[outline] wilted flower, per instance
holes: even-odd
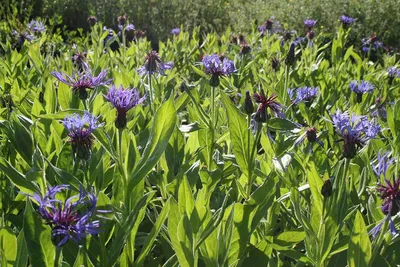
[[[119,26],[123,26],[121,27],[125,26],[127,19],[128,18],[124,15],[120,16],[118,16],[117,21]]]
[[[316,25],[317,21],[316,20],[308,19],[306,20],[304,20],[304,26],[308,28],[309,30],[313,30],[311,29]]]
[[[175,35],[176,36],[180,34],[180,28],[175,28],[171,30],[171,34]]]
[[[379,41],[376,35],[375,34],[371,34],[370,37],[362,39],[362,51],[366,53],[368,53],[370,50],[375,51],[379,49],[379,48],[383,48],[383,43]]]
[[[148,53],[145,59],[145,64],[144,66],[139,68],[137,72],[141,75],[145,75],[146,74],[151,75],[157,73],[166,76],[165,71],[166,70],[172,69],[174,65],[172,61],[166,63],[162,62],[157,52],[153,51],[152,51]]]
[[[312,40],[315,36],[315,32],[312,30],[311,30],[307,32],[306,36],[308,40]]]
[[[271,65],[272,69],[276,72],[279,70],[280,64],[280,60],[278,58],[274,57],[271,60]]]
[[[235,68],[233,61],[230,60],[226,58],[223,58],[222,63],[220,58],[217,54],[213,54],[211,55],[207,55],[203,57],[202,62],[203,65],[207,74],[211,74],[212,76],[210,80],[210,85],[214,87],[219,85],[219,77],[222,76],[226,76],[231,74],[236,71]]]
[[[93,140],[92,132],[103,125],[98,123],[98,118],[93,115],[87,111],[85,111],[83,116],[78,115],[80,114],[75,114],[65,117],[63,121],[61,121],[64,126],[68,131],[69,141],[67,141],[71,143],[74,156],[75,160],[84,160],[88,161],[90,159]]]
[[[295,144],[296,146],[303,142],[307,137],[307,139],[309,143],[309,152],[312,153],[313,151],[312,147],[315,142],[319,144],[322,148],[324,146],[323,142],[318,138],[317,133],[317,129],[314,127],[307,127],[303,133],[299,136],[295,142]]]
[[[76,52],[72,57],[72,61],[75,66],[79,71],[80,72],[84,72],[87,70],[89,70],[89,66],[86,61],[86,53],[82,52]]]
[[[277,33],[281,31],[281,26],[279,22],[274,20],[274,18],[272,18],[267,20],[262,24],[263,25],[258,26],[258,30],[262,35],[266,33],[267,31],[270,33]]]
[[[376,137],[380,130],[380,126],[374,124],[370,122],[366,116],[358,116],[353,114],[350,116],[348,112],[340,112],[338,109],[336,113],[331,115],[333,125],[338,133],[342,138],[343,143],[343,153],[344,157],[349,158],[353,158],[356,154],[358,149],[363,147],[367,141],[371,139]]]
[[[280,42],[280,46],[284,46],[285,42],[289,41],[291,40],[293,36],[297,34],[297,32],[293,30],[294,31],[283,31],[282,33],[282,37]]]
[[[283,112],[283,108],[281,104],[280,103],[276,101],[277,97],[275,94],[270,94],[272,95],[268,98],[266,97],[264,92],[261,88],[260,93],[254,93],[253,98],[255,102],[259,104],[254,119],[258,122],[266,122],[267,120],[267,108],[274,112],[277,117],[279,117],[284,118],[285,116]]]
[[[51,74],[57,79],[62,82],[72,87],[73,92],[78,95],[81,100],[86,100],[88,96],[86,89],[94,89],[99,86],[106,85],[110,83],[111,79],[107,80],[106,79],[107,74],[107,70],[101,71],[99,75],[95,77],[91,76],[90,70],[86,70],[85,72],[75,73],[72,77],[66,74],[59,72],[55,72],[54,70]]]
[[[27,28],[33,33],[35,34],[37,33],[41,33],[45,31],[46,29],[46,27],[43,22],[39,21],[32,20],[32,21],[27,24]]]
[[[292,44],[290,46],[287,56],[285,60],[285,64],[288,65],[292,65],[294,64],[296,60],[295,53],[295,46],[296,46],[295,42],[292,42]]]
[[[290,89],[289,87],[288,92],[289,96],[292,100],[294,104],[298,104],[302,102],[309,102],[312,98],[316,96],[318,92],[318,87],[310,87],[304,86],[306,87],[302,87],[295,89]]]
[[[127,122],[126,113],[132,108],[142,103],[145,99],[145,97],[140,98],[139,92],[135,89],[128,89],[130,88],[124,89],[121,85],[118,89],[113,85],[109,90],[107,96],[103,96],[117,109],[117,117],[115,123],[116,127],[120,129],[124,128]]]
[[[77,243],[79,242],[88,235],[95,235],[99,233],[100,221],[98,220],[93,220],[96,214],[97,197],[95,196],[93,192],[88,192],[81,188],[79,194],[71,197],[64,201],[57,199],[56,195],[62,191],[69,189],[69,185],[57,185],[59,186],[50,187],[44,196],[37,194],[30,197],[39,204],[38,212],[41,216],[52,229],[52,241],[55,246],[60,247],[67,243],[70,239]]]
[[[321,194],[325,197],[323,198],[327,198],[331,196],[332,194],[333,187],[332,186],[332,180],[329,178],[325,180],[323,185],[321,189]]]
[[[254,106],[251,98],[250,93],[249,91],[246,91],[246,94],[244,104],[244,109],[246,114],[250,116],[254,111]]]
[[[356,81],[352,81],[350,84],[350,89],[357,94],[357,102],[360,103],[361,103],[363,94],[366,93],[372,92],[375,87],[374,85],[366,81],[360,81],[359,83]]]
[[[355,19],[354,21],[354,18],[345,16],[346,15],[342,15],[341,17],[340,15],[340,20],[341,22],[344,26],[348,26],[354,23]]]
[[[387,117],[387,113],[386,109],[385,104],[386,103],[382,102],[382,99],[378,97],[377,99],[376,97],[374,109],[371,113],[371,116],[376,117],[381,117],[382,119],[386,119]]]
[[[90,26],[94,26],[97,22],[97,18],[94,16],[89,16],[87,20]]]

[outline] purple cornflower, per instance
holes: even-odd
[[[32,35],[25,31],[23,32],[18,32],[15,30],[13,30],[12,33],[16,38],[18,41],[18,43],[21,47],[25,41],[31,42],[31,41],[35,40],[35,36]]]
[[[107,80],[106,79],[107,74],[107,70],[101,71],[98,76],[94,77],[91,74],[90,70],[86,70],[85,72],[75,73],[72,77],[66,74],[59,72],[55,72],[54,70],[51,74],[57,79],[65,84],[71,86],[74,93],[78,95],[81,100],[86,100],[88,96],[86,89],[94,89],[99,86],[108,85],[111,81],[111,79]]]
[[[379,151],[377,157],[377,164],[375,164],[375,165],[371,163],[373,169],[376,175],[379,177],[382,175],[386,180],[386,174],[388,169],[393,162],[394,160],[393,158],[389,159],[389,152],[383,153],[380,152],[382,151]]]
[[[385,104],[386,103],[382,102],[382,99],[378,97],[377,99],[376,97],[374,109],[376,109],[371,112],[371,116],[376,117],[381,117],[383,119],[387,119],[387,113],[386,109]]]
[[[385,178],[385,183],[378,184],[376,189],[380,195],[380,197],[382,200],[382,205],[381,210],[386,216],[383,221],[371,230],[370,233],[374,237],[378,234],[382,227],[382,226],[386,220],[389,220],[389,225],[392,236],[396,235],[397,231],[391,217],[397,214],[400,210],[400,178],[391,181]]]
[[[174,36],[178,36],[180,33],[180,28],[175,28],[171,30],[171,34],[176,35]]]
[[[343,15],[341,17],[340,15],[340,19],[341,23],[345,26],[348,26],[354,23],[355,19],[354,18]]]
[[[362,148],[368,140],[376,137],[380,130],[380,126],[374,124],[370,122],[366,116],[358,116],[353,114],[350,116],[348,112],[340,112],[338,109],[336,113],[331,115],[332,121],[331,121],[337,132],[342,138],[343,143],[343,153],[344,157],[348,158],[352,158],[356,156],[357,150],[358,148]]]
[[[41,33],[45,31],[46,29],[46,27],[43,22],[39,21],[32,20],[32,21],[27,24],[27,28],[33,33],[35,34],[37,33]]]
[[[118,89],[113,85],[109,90],[107,96],[103,96],[112,104],[113,108],[114,106],[117,110],[117,117],[115,123],[116,127],[120,129],[124,128],[127,122],[126,113],[132,108],[144,102],[145,97],[140,98],[139,92],[135,89],[128,89],[130,88],[124,89],[121,85]]]
[[[321,147],[324,147],[324,145],[322,141],[317,137],[317,129],[314,127],[307,127],[304,132],[304,133],[299,136],[299,137],[295,142],[295,144],[296,146],[303,142],[306,139],[306,137],[309,143],[309,150],[311,154],[313,151],[313,145],[316,141]]]
[[[304,26],[306,27],[310,30],[312,30],[312,28],[316,25],[317,21],[318,20],[307,19],[305,20],[304,21]]]
[[[99,233],[100,221],[98,220],[93,220],[96,212],[97,198],[93,192],[88,192],[81,188],[79,194],[71,197],[64,201],[62,201],[56,198],[57,194],[64,190],[69,189],[69,185],[60,185],[58,186],[50,187],[47,192],[43,197],[38,194],[31,196],[39,205],[38,212],[41,216],[52,229],[52,241],[57,247],[61,247],[70,240],[72,240],[77,243],[79,242],[88,235],[95,235]]]
[[[283,30],[281,39],[280,43],[280,47],[281,46],[283,47],[285,43],[286,42],[291,40],[293,36],[297,34],[297,32],[293,30],[291,31],[284,31]]]
[[[373,91],[375,88],[375,86],[367,81],[361,81],[359,82],[355,81],[351,81],[350,85],[350,89],[357,94],[357,102],[360,103],[361,103],[362,99],[362,95],[365,93],[369,93]]]
[[[133,31],[135,30],[135,26],[132,24],[128,24],[125,28],[125,32]],[[121,35],[122,30],[124,29],[124,25],[118,25],[118,27],[120,31],[118,34],[119,35]]]
[[[274,112],[277,117],[279,117],[284,118],[285,116],[283,112],[283,108],[281,104],[280,103],[276,101],[277,97],[275,94],[271,94],[271,96],[270,97],[266,97],[264,92],[261,88],[260,93],[254,93],[253,98],[255,102],[259,104],[254,119],[258,122],[266,122],[267,120],[267,108]]]
[[[362,39],[362,51],[366,53],[368,53],[370,50],[375,51],[379,49],[379,48],[383,48],[383,43],[379,41],[376,35],[375,34],[371,34],[370,37]]]
[[[85,110],[83,117],[78,114],[74,114],[66,117],[61,122],[67,130],[69,138],[68,142],[70,142],[72,146],[72,149],[75,160],[84,160],[89,161],[91,154],[91,150],[93,143],[94,137],[93,139],[92,132],[103,125],[103,123],[98,124],[98,117],[93,116],[92,114]]]
[[[154,51],[150,51],[152,52],[147,53],[144,66],[139,68],[137,72],[141,75],[145,75],[146,74],[151,75],[157,73],[161,75],[166,76],[165,71],[173,68],[174,64],[172,61],[166,63],[162,62],[157,52]]]
[[[262,25],[258,26],[258,30],[261,34],[262,35],[266,33],[267,32],[273,33],[277,33],[281,31],[281,26],[279,22],[274,20],[274,17],[271,18],[265,21]]]
[[[302,102],[308,102],[317,95],[318,91],[318,87],[310,87],[304,86],[306,87],[302,87],[295,89],[288,89],[288,93],[294,104],[298,104]]]
[[[211,74],[212,76],[210,80],[210,85],[214,87],[218,86],[219,84],[219,77],[222,76],[227,76],[231,74],[236,71],[235,69],[234,62],[222,56],[223,58],[222,60],[219,55],[215,54],[211,54],[213,55],[207,55],[203,57],[202,62],[203,65],[207,74]]]

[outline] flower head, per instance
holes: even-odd
[[[171,34],[175,35],[176,36],[180,34],[180,28],[175,28],[171,30]]]
[[[380,196],[383,201],[382,206],[382,211],[385,215],[389,214],[392,216],[397,214],[400,210],[400,178],[393,181],[393,182],[389,180],[385,179],[385,183],[383,184],[378,184],[378,186],[376,190],[379,192]]]
[[[280,46],[284,46],[284,45],[286,42],[291,40],[293,36],[297,34],[297,32],[293,30],[291,31],[286,31],[286,30],[281,33],[282,35],[280,43]]]
[[[343,153],[346,158],[353,158],[357,152],[357,148],[362,148],[368,140],[376,137],[380,130],[380,126],[374,124],[370,122],[366,116],[358,116],[353,114],[350,116],[348,112],[340,112],[338,109],[336,113],[331,115],[333,125],[338,133],[342,138],[343,143]]]
[[[32,21],[27,24],[27,28],[33,33],[35,34],[37,33],[41,33],[45,31],[46,29],[46,27],[43,22],[39,21],[32,20]]]
[[[89,16],[87,20],[90,26],[94,26],[97,22],[97,18],[94,16]]]
[[[366,53],[368,53],[370,50],[375,51],[381,48],[383,48],[383,43],[379,41],[376,35],[375,34],[371,34],[370,37],[364,38],[362,40],[362,51]]]
[[[80,72],[84,72],[90,69],[89,66],[86,61],[86,53],[82,52],[76,52],[72,57],[72,61],[75,66],[76,67],[77,67]]]
[[[317,21],[315,20],[310,19],[306,19],[305,21],[304,19],[304,26],[308,28],[310,30],[316,25]]]
[[[317,95],[318,91],[318,87],[310,87],[304,86],[306,87],[302,87],[295,89],[288,89],[289,97],[292,99],[293,103],[298,104],[302,102],[307,102],[309,101]]]
[[[148,53],[147,54],[144,66],[139,68],[137,72],[141,75],[145,75],[146,74],[151,75],[155,73],[158,73],[166,77],[165,73],[165,69],[166,70],[172,69],[174,65],[172,61],[166,63],[162,62],[157,52],[153,51],[152,51]]]
[[[236,71],[235,68],[233,61],[230,60],[224,57],[221,63],[221,58],[217,54],[213,54],[211,55],[207,55],[203,57],[202,62],[203,65],[207,74],[211,74],[212,76],[210,83],[211,86],[218,86],[219,82],[219,77],[222,76],[227,76],[231,74]]]
[[[317,135],[317,131],[316,127],[306,127],[304,132],[298,138],[295,142],[295,145],[300,145],[298,144],[302,143],[306,138],[309,143],[309,150],[311,154],[313,151],[313,145],[315,142],[319,144],[321,147],[325,147],[324,146],[323,142],[319,139]]]
[[[273,95],[272,93],[270,97],[265,96],[264,92],[261,88],[260,93],[254,93],[253,98],[255,102],[259,104],[258,108],[256,112],[255,117],[254,119],[259,122],[266,122],[267,120],[267,108],[274,112],[277,117],[279,117],[284,118],[285,116],[283,112],[283,108],[281,104],[276,101],[277,97],[274,93]]]
[[[119,128],[125,128],[127,120],[126,119],[126,113],[132,108],[144,102],[145,97],[140,98],[139,92],[135,89],[128,89],[130,88],[124,89],[121,85],[118,89],[113,85],[109,90],[107,96],[105,96],[106,100],[110,102],[117,110],[116,127]]]
[[[352,81],[350,84],[350,89],[357,94],[357,101],[359,104],[362,100],[362,96],[364,93],[368,93],[372,92],[375,88],[376,87],[372,84],[366,81],[362,81],[358,82],[356,81]]]
[[[94,89],[99,86],[108,85],[111,81],[111,79],[107,80],[106,79],[107,74],[107,70],[101,71],[98,76],[92,76],[89,69],[83,72],[76,73],[72,76],[58,72],[53,71],[51,74],[57,79],[65,84],[71,86],[74,93],[78,95],[80,99],[85,100],[88,96],[86,89]]]
[[[340,19],[341,23],[345,26],[348,26],[354,23],[355,19],[354,18],[343,15],[341,17],[340,15]]]
[[[97,198],[93,192],[88,192],[81,188],[79,194],[71,197],[64,201],[57,199],[56,195],[64,190],[69,189],[68,185],[60,185],[58,186],[50,187],[44,196],[37,194],[30,197],[37,201],[39,206],[38,212],[41,216],[52,229],[52,241],[57,247],[61,247],[70,240],[72,240],[77,243],[88,235],[93,235],[98,234],[100,225],[99,220],[93,220],[96,212]]]
[[[75,160],[89,160],[91,155],[91,148],[93,143],[93,139],[92,132],[103,125],[98,123],[98,118],[93,115],[87,111],[85,111],[83,116],[78,115],[80,114],[75,114],[65,117],[62,123],[67,130],[68,131],[69,141],[72,145],[72,148]]]
[[[271,33],[277,33],[281,31],[281,26],[279,22],[274,20],[273,16],[272,18],[269,19],[265,21],[262,25],[258,26],[258,30],[261,34],[265,34],[267,31]]]

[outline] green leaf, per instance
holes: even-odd
[[[300,242],[304,239],[306,235],[303,229],[295,229],[297,230],[292,230],[286,231],[280,234],[274,239],[274,243],[280,246],[292,246]]]
[[[84,113],[84,111],[77,109],[65,109],[67,110],[60,111],[56,113],[52,114],[46,114],[40,115],[41,120],[42,119],[53,120],[63,120],[66,116],[74,114],[78,114],[83,115]]]
[[[33,266],[54,266],[55,256],[55,247],[51,240],[52,240],[52,237],[50,228],[42,223],[42,220],[39,216],[34,210],[30,201],[27,201],[24,215],[23,230],[28,251],[30,264]]]
[[[140,160],[132,173],[130,178],[128,187],[130,192],[148,173],[155,165],[165,150],[169,140],[171,136],[176,125],[176,118],[177,120],[176,112],[173,101],[172,97],[160,107],[155,116],[151,132],[142,156]]]
[[[354,222],[352,232],[350,237],[349,246],[347,254],[347,259],[349,267],[369,266],[372,255],[371,244],[365,223],[361,213],[357,211]]]
[[[14,263],[17,255],[17,239],[14,233],[8,228],[3,228],[1,229],[0,230],[0,247],[1,251],[0,253],[4,256],[7,263],[6,267],[7,266],[13,266]]]
[[[79,249],[78,254],[74,263],[73,267],[82,267],[82,266],[86,267],[90,267],[94,266],[92,262],[90,260],[88,256],[85,252],[83,247],[81,246],[79,246]]]
[[[288,120],[280,118],[271,118],[268,122],[268,127],[276,130],[289,131],[299,128],[296,124]]]
[[[27,248],[24,236],[24,232],[22,231],[21,231],[18,236],[17,239],[17,254],[15,262],[13,266],[16,267],[26,267],[28,262],[28,255]]]
[[[13,184],[24,193],[33,194],[39,192],[40,192],[39,188],[34,184],[30,182],[26,179],[24,175],[19,172],[7,161],[4,158],[0,157],[0,170],[4,172],[6,176],[11,182]]]
[[[241,169],[242,173],[248,174],[250,163],[249,164],[250,157],[250,153],[251,149],[254,145],[254,138],[252,134],[248,131],[247,122],[245,117],[234,105],[227,95],[221,92],[221,98],[223,103],[225,107],[228,118],[228,123],[230,135],[231,136],[232,148],[237,162]]]
[[[157,219],[143,246],[143,247],[139,256],[136,261],[134,266],[143,266],[144,261],[149,254],[150,251],[155,240],[169,213],[171,200],[169,199],[168,199]]]

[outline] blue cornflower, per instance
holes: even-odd
[[[380,130],[380,126],[374,124],[370,122],[366,116],[358,116],[353,114],[350,116],[348,112],[340,112],[338,109],[336,113],[331,115],[332,121],[331,121],[337,132],[342,138],[343,143],[343,153],[344,157],[349,158],[355,157],[358,148],[362,148],[368,140],[376,137]]]
[[[62,201],[56,198],[57,194],[64,190],[69,189],[69,185],[57,185],[59,186],[50,187],[47,192],[43,197],[38,194],[31,196],[39,205],[38,212],[41,216],[52,229],[52,241],[57,247],[61,247],[70,240],[72,240],[77,243],[79,242],[88,235],[95,235],[99,233],[100,221],[98,220],[93,220],[96,212],[97,198],[93,192],[87,192],[81,188],[79,194],[71,197],[64,201]]]
[[[71,86],[74,93],[78,94],[79,98],[83,100],[87,99],[88,95],[87,89],[94,89],[99,86],[108,85],[111,81],[111,79],[107,80],[106,79],[107,74],[107,70],[101,71],[98,76],[94,77],[92,76],[91,72],[88,68],[85,72],[75,73],[72,77],[66,74],[59,72],[55,72],[54,70],[51,74],[57,79],[65,84]]]
[[[175,28],[171,30],[171,34],[175,35],[176,36],[180,34],[180,28]]]
[[[306,19],[305,21],[304,19],[304,26],[308,28],[310,30],[316,25],[317,21],[315,20],[310,19]]]
[[[222,76],[226,76],[231,74],[235,72],[236,70],[234,64],[234,62],[226,58],[221,59],[217,54],[213,54],[211,55],[207,55],[203,57],[202,62],[203,65],[207,74],[211,74],[212,76],[210,80],[210,85],[214,87],[219,85],[219,77]]]
[[[115,123],[116,127],[120,129],[125,127],[127,122],[126,113],[132,108],[144,102],[145,97],[140,98],[139,92],[135,89],[128,89],[130,88],[124,89],[121,85],[118,89],[113,85],[109,90],[107,96],[103,96],[117,109],[117,117]]]
[[[387,119],[387,113],[385,105],[385,102],[382,102],[382,99],[378,97],[375,101],[375,105],[373,107],[374,110],[371,112],[371,116],[376,117],[381,117],[383,119]]]
[[[41,33],[45,31],[46,29],[46,27],[43,22],[39,21],[32,20],[32,21],[27,24],[27,28],[33,33],[35,34],[37,33]]]
[[[290,89],[289,87],[288,92],[289,96],[292,100],[294,104],[298,104],[302,102],[308,102],[317,95],[318,91],[318,87],[310,87],[304,86],[306,87],[302,87],[295,89]]]
[[[135,26],[132,24],[128,24],[125,28],[125,32],[133,31],[135,30]],[[118,27],[120,31],[118,34],[119,36],[124,28],[124,25],[118,25]]]
[[[92,114],[85,110],[83,117],[78,114],[74,114],[66,117],[61,122],[68,131],[69,141],[72,145],[72,149],[75,160],[84,160],[89,161],[91,154],[91,150],[93,143],[94,137],[93,139],[92,132],[103,125],[103,123],[98,124],[98,117],[93,116]]]
[[[395,66],[391,66],[393,67],[388,67],[387,72],[388,75],[389,85],[392,85],[393,81],[395,78],[399,78],[400,76],[400,70]]]
[[[375,88],[375,86],[367,81],[361,81],[359,82],[355,81],[351,81],[350,85],[350,89],[357,94],[357,102],[360,103],[361,103],[362,99],[362,95],[365,93],[369,93],[373,91]]]
[[[152,75],[156,73],[166,76],[165,71],[173,68],[174,64],[172,61],[166,63],[162,62],[157,52],[156,51],[152,51],[148,53],[147,54],[144,66],[139,68],[137,72],[141,75],[144,75],[149,74],[147,75]]]
[[[345,26],[348,26],[354,23],[355,19],[354,18],[343,15],[341,17],[340,15],[340,19],[341,23]]]
[[[13,30],[12,33],[16,38],[18,41],[18,43],[21,47],[25,41],[25,40],[29,42],[35,40],[35,36],[32,35],[25,31],[23,32],[19,32],[15,30]]]
[[[267,120],[267,108],[274,112],[276,116],[281,118],[285,118],[285,114],[283,113],[283,109],[282,105],[278,102],[276,101],[277,97],[275,94],[271,94],[271,96],[267,97],[262,89],[261,88],[260,93],[254,93],[253,98],[255,102],[259,104],[258,108],[255,115],[254,120],[257,122],[266,122]]]
[[[321,147],[324,147],[324,145],[322,141],[318,138],[317,133],[317,129],[314,127],[306,127],[305,130],[298,138],[295,142],[295,144],[296,146],[303,142],[306,139],[306,137],[309,143],[309,152],[312,153],[313,151],[313,145],[316,141]]]

